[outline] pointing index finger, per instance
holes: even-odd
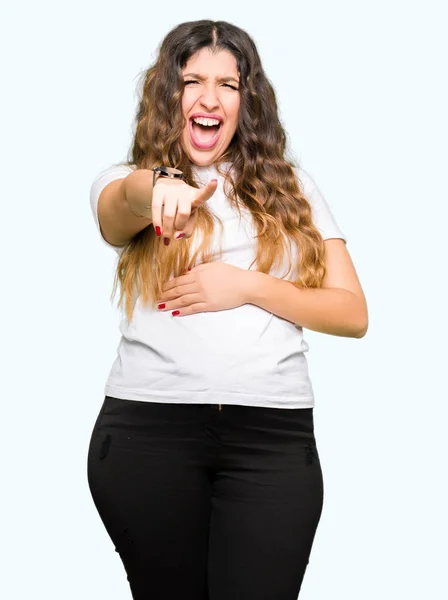
[[[195,198],[192,202],[191,206],[195,208],[202,204],[210,199],[215,192],[217,188],[217,179],[212,179],[201,189]]]

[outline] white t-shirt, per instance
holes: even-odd
[[[120,327],[121,337],[117,350],[117,355],[105,385],[104,395],[129,400],[175,403],[236,404],[240,405],[283,408],[308,408],[314,406],[314,397],[305,353],[310,348],[303,338],[303,328],[254,305],[247,304],[234,309],[175,317],[168,311],[164,312],[142,305],[139,297],[135,299],[133,318],[128,322],[123,309]],[[223,192],[224,179],[217,172],[214,166],[197,167],[193,168],[198,185],[204,184],[212,178],[218,178],[218,188],[207,204],[223,221],[222,244],[222,258],[218,253],[215,258],[247,270],[255,257],[255,229],[248,210],[241,208],[242,220]],[[300,167],[294,170],[301,180],[306,197],[311,202],[313,221],[324,238],[346,238],[338,227],[327,203],[310,175]],[[103,242],[120,254],[124,248],[111,245],[101,236],[97,211],[99,195],[106,185],[116,179],[126,177],[134,168],[125,165],[107,168],[97,175],[91,186],[90,201],[95,222]],[[288,258],[286,254],[283,267],[270,273],[278,278],[288,271]],[[218,251],[220,247],[221,228],[216,224],[213,244]],[[293,268],[287,279],[292,281],[298,275],[295,266],[297,253],[292,252]]]

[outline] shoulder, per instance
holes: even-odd
[[[106,245],[114,249],[119,254],[123,251],[123,246],[116,246],[106,241],[101,230],[98,213],[99,201],[101,195],[104,189],[115,180],[123,179],[136,169],[136,165],[131,165],[122,163],[109,166],[97,173],[90,187],[90,205],[96,226],[101,235],[101,238]]]
[[[108,184],[116,180],[123,179],[136,169],[136,165],[130,165],[123,163],[112,165],[102,170],[96,174],[90,186],[90,201],[93,211],[96,212],[99,198],[101,193]]]
[[[322,196],[320,189],[319,189],[315,180],[308,170],[307,170],[302,166],[300,165],[292,168],[298,180],[300,189],[308,199],[312,201],[316,195]]]
[[[300,165],[292,168],[298,180],[300,190],[311,206],[313,222],[321,232],[323,239],[336,238],[340,238],[347,242],[347,238],[338,225],[332,209],[323,194],[311,173]]]
[[[93,179],[92,186],[97,186],[102,184],[103,187],[113,180],[123,178],[136,169],[136,165],[124,163],[120,163],[118,164],[114,164],[107,167],[98,172]]]

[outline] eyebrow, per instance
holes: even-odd
[[[197,73],[188,73],[183,75],[185,76],[183,77],[192,77],[198,80],[203,81],[206,79],[201,75]],[[223,82],[233,81],[237,83],[238,85],[239,81],[233,77],[229,76],[231,77],[224,77],[216,78],[216,81]]]

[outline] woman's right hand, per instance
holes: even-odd
[[[157,235],[163,235],[165,244],[168,245],[173,234],[175,231],[175,239],[188,238],[192,235],[196,222],[197,216],[196,209],[210,199],[217,188],[217,180],[213,179],[200,189],[194,188],[182,180],[162,177],[158,179],[153,189],[152,200],[152,222]]]

